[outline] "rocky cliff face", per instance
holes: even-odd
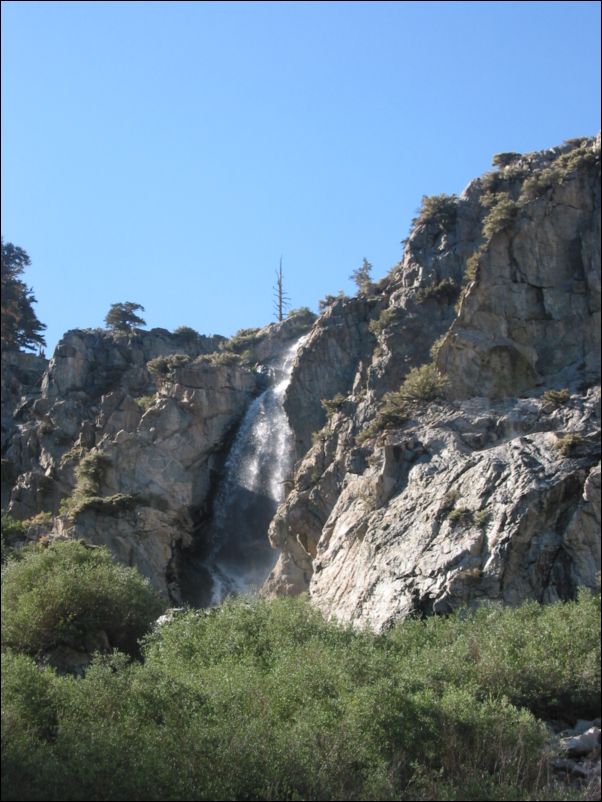
[[[266,586],[266,593],[308,593],[329,616],[384,629],[396,618],[418,612],[443,612],[487,598],[514,603],[526,598],[549,600],[572,597],[580,584],[595,588],[600,558],[600,184],[600,137],[536,154],[512,154],[501,169],[471,183],[460,198],[428,198],[406,245],[403,262],[363,298],[339,302],[321,318],[299,359],[289,392],[296,397],[288,406],[299,443],[307,444],[309,429],[318,430],[312,447],[296,467],[292,490],[271,524],[270,537],[281,556]],[[429,369],[446,391],[433,394],[410,370],[434,361]],[[320,411],[316,402],[336,394],[343,394]]]
[[[59,343],[50,362],[25,354],[11,354],[3,366],[3,506],[9,514],[28,521],[31,538],[40,536],[80,538],[91,544],[107,545],[121,561],[137,567],[157,588],[177,602],[181,601],[178,577],[184,550],[194,544],[208,515],[212,492],[235,430],[251,400],[264,386],[264,376],[252,366],[261,359],[267,363],[312,323],[312,316],[300,315],[279,324],[233,338],[203,337],[190,332],[179,336],[160,329],[122,333],[101,330],[68,332]]]
[[[442,612],[487,599],[515,603],[528,597],[546,601],[573,596],[580,585],[595,587],[600,555],[600,138],[574,141],[543,153],[501,155],[498,170],[472,181],[461,196],[425,198],[400,262],[379,284],[368,286],[354,298],[336,300],[314,324],[297,358],[285,399],[298,459],[287,493],[270,526],[270,540],[281,556],[264,589],[269,594],[308,592],[316,605],[333,617],[380,629],[408,613]],[[302,315],[262,330],[243,330],[226,345],[223,338],[177,337],[161,330],[117,336],[104,332],[68,332],[49,365],[22,354],[3,369],[3,467],[3,508],[21,519],[50,512],[54,536],[81,537],[93,543],[106,543],[122,561],[138,566],[164,592],[179,599],[179,567],[189,545],[202,534],[213,491],[238,421],[265,383],[266,365],[312,324],[311,316]],[[29,527],[33,535],[45,531],[37,517]]]

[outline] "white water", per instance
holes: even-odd
[[[283,406],[284,394],[289,383],[296,354],[306,337],[301,337],[269,368],[273,384],[253,401],[243,419],[225,465],[223,478],[216,494],[209,537],[212,549],[204,564],[211,578],[212,590],[209,606],[217,605],[227,596],[247,593],[263,584],[276,561],[278,554],[269,544],[267,530],[278,504],[284,497],[284,483],[290,474],[292,466],[292,434]]]

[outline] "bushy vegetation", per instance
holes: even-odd
[[[91,499],[100,498],[100,487],[106,472],[110,464],[109,458],[95,450],[84,455],[74,470],[76,482],[72,495],[63,499],[60,506],[60,513],[72,517],[77,515]]]
[[[555,444],[556,447],[564,457],[568,457],[573,456],[575,451],[584,443],[584,439],[582,435],[578,433],[569,433],[557,437]]]
[[[173,331],[173,335],[178,338],[186,342],[190,341],[194,341],[200,338],[201,335],[194,329],[191,327],[183,325],[177,328]]]
[[[420,288],[416,294],[416,301],[419,303],[424,303],[429,300],[434,300],[440,303],[451,303],[458,295],[460,289],[456,283],[452,278],[446,278],[437,283]]]
[[[356,436],[356,443],[360,445],[385,430],[402,426],[408,419],[413,404],[421,402],[428,403],[443,397],[447,386],[447,379],[438,369],[434,363],[429,363],[410,370],[399,389],[385,394],[374,420]]]
[[[494,155],[492,159],[492,164],[497,167],[504,168],[509,166],[521,159],[521,154],[516,152],[502,152]]]
[[[599,147],[595,147],[586,139],[576,139],[574,140],[567,140],[566,145],[572,146],[570,150],[560,155],[545,168],[534,171],[524,182],[519,200],[520,203],[526,203],[535,199],[544,194],[554,187],[563,183],[569,176],[578,170],[596,168],[599,175],[600,169],[600,152]]]
[[[21,348],[30,349],[43,348],[46,344],[42,332],[46,327],[36,316],[33,306],[36,302],[33,292],[22,279],[25,268],[31,265],[30,258],[24,249],[1,240],[1,296],[0,300],[1,312],[0,343],[3,349],[11,350]]]
[[[159,377],[166,377],[176,369],[189,363],[191,359],[190,355],[176,353],[171,355],[161,356],[151,359],[147,364],[148,370],[153,374]]]
[[[412,226],[423,225],[431,225],[439,230],[446,231],[450,230],[455,224],[457,217],[457,211],[458,199],[457,195],[439,194],[440,195],[422,196],[421,206],[416,216],[412,221]]]
[[[544,404],[553,408],[557,408],[566,405],[570,399],[570,394],[567,388],[556,390],[552,389],[544,391],[543,398]]]
[[[327,294],[323,299],[320,299],[318,306],[320,311],[323,311],[338,301],[345,300],[349,297],[341,289],[336,296],[331,294]]]
[[[426,799],[537,799],[546,777],[541,765],[545,729],[536,716],[593,715],[599,702],[599,599],[584,593],[579,601],[542,607],[531,602],[518,609],[484,607],[474,613],[402,622],[384,636],[355,631],[327,622],[304,599],[229,601],[214,611],[185,612],[147,638],[143,651],[144,662],[130,663],[120,655],[98,658],[83,678],[59,677],[51,669],[39,670],[28,657],[10,652],[3,657],[3,790],[6,800],[215,799],[249,800]]]
[[[248,349],[241,354],[228,351],[219,351],[199,356],[195,359],[195,363],[200,364],[208,364],[214,366],[228,366],[239,365],[244,361],[248,361],[247,359],[252,352],[250,349]]]
[[[19,545],[25,538],[26,534],[26,527],[24,522],[18,520],[7,514],[2,514],[1,519],[1,562],[3,563],[13,555],[15,546]]]
[[[447,379],[432,362],[427,364],[411,369],[404,380],[398,392],[400,400],[408,402],[429,402],[443,397],[447,386]]]
[[[506,229],[511,224],[515,217],[518,209],[517,205],[510,197],[507,193],[500,192],[496,194],[489,204],[489,212],[483,222],[483,235],[489,241],[493,235]]]
[[[233,352],[239,354],[246,350],[251,349],[259,343],[263,337],[259,328],[248,328],[239,330],[222,346],[224,350]]]
[[[145,311],[142,305],[132,302],[119,303],[112,304],[105,318],[105,322],[108,328],[117,331],[124,332],[128,332],[134,329],[134,327],[147,325],[141,317],[136,314],[137,311]]]
[[[326,412],[328,418],[330,419],[335,413],[341,409],[345,401],[345,397],[342,393],[338,393],[331,399],[322,399],[321,404]]]
[[[32,545],[22,548],[19,561],[9,560],[2,570],[2,646],[34,656],[61,645],[84,650],[87,644],[101,632],[105,632],[111,645],[131,654],[136,654],[138,640],[147,630],[151,622],[161,611],[164,605],[150,586],[134,569],[114,563],[106,549],[86,546],[77,541],[54,542],[46,547]]]
[[[371,277],[373,266],[364,256],[362,263],[362,265],[353,271],[350,278],[356,285],[359,295],[366,295],[370,293],[374,286]]]
[[[377,318],[370,321],[368,326],[369,330],[374,336],[378,337],[396,317],[397,311],[395,308],[389,307],[382,310]]]
[[[135,398],[134,400],[141,410],[146,411],[154,404],[157,399],[157,395],[142,395]]]

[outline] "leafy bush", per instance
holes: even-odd
[[[483,222],[483,234],[488,240],[496,234],[506,229],[511,224],[515,217],[517,212],[517,205],[510,197],[507,193],[498,193],[495,197],[495,202],[491,205],[490,210]]]
[[[416,299],[417,303],[423,303],[429,300],[434,300],[438,302],[451,303],[457,296],[460,290],[455,281],[451,278],[446,278],[439,282],[419,289],[416,294]]]
[[[573,148],[567,152],[560,155],[548,166],[533,173],[524,181],[519,201],[522,204],[535,199],[554,187],[563,183],[571,173],[581,170],[595,170],[598,176],[600,171],[600,150],[587,139],[569,141],[567,144],[574,144]]]
[[[329,420],[334,414],[334,413],[340,410],[346,399],[345,395],[338,393],[331,399],[322,399],[321,404],[325,411]]]
[[[192,341],[197,340],[200,336],[198,332],[194,329],[188,326],[180,326],[173,331],[173,335],[185,341]]]
[[[287,317],[310,317],[314,319],[317,318],[315,314],[310,308],[306,306],[295,308],[288,311]]]
[[[440,194],[431,196],[423,196],[420,208],[417,215],[412,221],[412,226],[423,225],[431,225],[435,227],[439,230],[448,231],[454,226],[457,218],[457,211],[458,199],[457,195]]]
[[[553,389],[545,391],[543,395],[543,400],[546,405],[555,408],[566,405],[570,399],[570,394],[568,388],[564,388],[559,390],[553,390]]]
[[[338,301],[345,300],[349,297],[341,289],[336,296],[331,294],[327,294],[324,298],[320,300],[318,305],[320,311],[323,311]]]
[[[8,559],[15,555],[14,547],[25,539],[26,533],[26,526],[23,522],[18,520],[7,514],[2,514],[1,519],[1,562],[3,563]]]
[[[165,606],[149,585],[133,568],[115,564],[106,549],[86,546],[77,541],[53,542],[47,547],[25,546],[20,561],[7,563],[2,570],[2,641],[4,646],[34,656],[61,644],[84,651],[104,630],[111,645],[132,654],[137,652],[137,642]]]
[[[558,437],[555,443],[555,447],[560,451],[563,456],[567,457],[572,455],[576,449],[580,447],[585,442],[583,436],[578,433],[569,433]]]
[[[136,403],[143,411],[147,411],[154,404],[157,399],[157,395],[143,395],[135,398],[134,400]]]
[[[521,154],[516,152],[503,152],[494,155],[492,161],[493,166],[504,168],[509,166],[521,159]]]
[[[195,359],[195,363],[200,364],[208,364],[214,366],[227,366],[240,365],[243,360],[243,355],[242,355],[228,351],[222,351],[203,355],[200,356]],[[243,352],[247,357],[244,361],[248,361],[248,357],[253,353],[249,348],[247,351]]]
[[[427,364],[411,369],[404,380],[398,392],[400,400],[408,402],[429,402],[443,397],[448,383],[446,378],[432,362]]]
[[[63,499],[59,509],[60,514],[73,517],[79,513],[89,500],[100,496],[100,488],[106,471],[110,465],[110,459],[97,451],[91,451],[84,456],[74,470],[76,482],[75,487],[71,496]]]
[[[355,442],[360,445],[385,430],[402,426],[408,419],[410,412],[411,404],[418,402],[429,402],[443,397],[447,384],[447,380],[434,364],[430,363],[410,370],[399,390],[387,393],[383,397],[382,401],[374,420],[360,432],[356,435]]]
[[[4,789],[7,799],[231,799],[235,800],[364,799],[541,799],[541,760],[545,729],[532,714],[594,716],[599,702],[599,599],[584,593],[578,601],[542,607],[531,602],[516,610],[492,606],[443,618],[404,621],[380,636],[327,623],[304,599],[236,600],[212,611],[184,612],[146,638],[143,664],[128,663],[119,655],[98,659],[83,678],[59,677],[49,670],[40,671],[24,656],[7,655],[3,661]]]
[[[378,337],[384,330],[394,319],[397,313],[396,309],[389,307],[381,311],[378,318],[370,321],[368,326],[369,330],[374,336]]]
[[[154,358],[147,363],[148,370],[153,374],[160,377],[166,377],[176,369],[190,362],[191,357],[185,354],[173,354],[166,356],[161,356]]]
[[[434,342],[430,349],[430,355],[434,362],[436,360],[442,347],[448,332],[445,332],[437,338]]]
[[[239,354],[246,350],[251,349],[261,342],[265,334],[261,334],[261,329],[257,328],[241,329],[232,337],[222,345],[222,350],[233,352]]]

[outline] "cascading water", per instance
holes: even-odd
[[[284,394],[289,383],[296,354],[307,336],[296,341],[270,368],[271,386],[253,401],[243,418],[224,468],[224,475],[216,495],[209,532],[210,554],[202,563],[212,582],[211,596],[204,602],[210,606],[218,604],[228,595],[239,595],[258,587],[265,581],[277,558],[277,552],[268,544],[267,531],[278,504],[284,498],[284,483],[292,468],[292,435],[283,405]]]

